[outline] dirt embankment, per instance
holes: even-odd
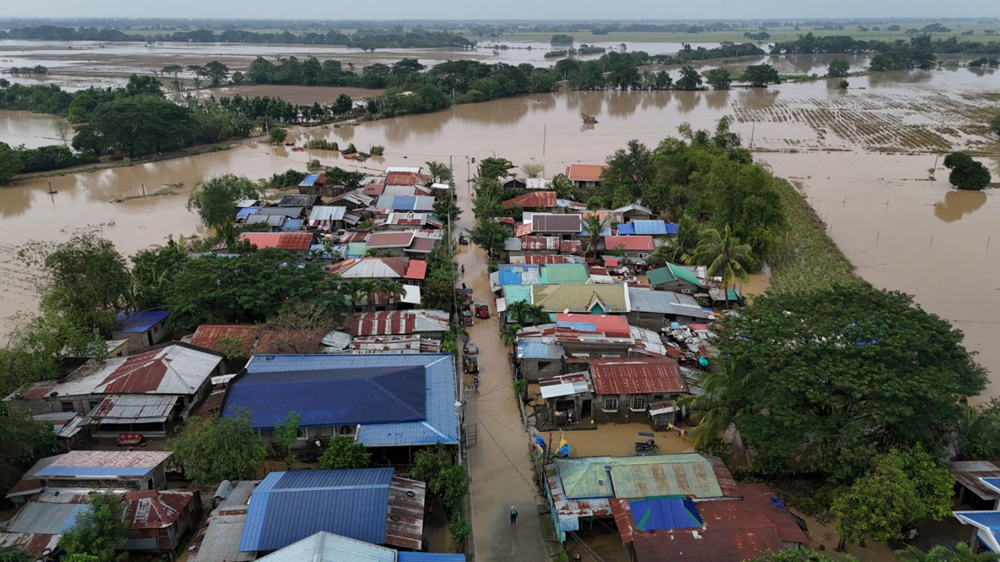
[[[264,97],[279,98],[297,105],[310,105],[317,102],[323,105],[330,105],[342,94],[347,94],[353,99],[361,99],[381,95],[385,90],[347,87],[267,85],[229,86],[204,90],[217,98],[225,96],[230,97],[237,95],[245,97]]]

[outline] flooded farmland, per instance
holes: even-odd
[[[998,336],[997,311],[1000,306],[1000,204],[993,193],[961,193],[950,189],[937,152],[961,148],[975,150],[996,175],[1000,159],[997,144],[986,137],[985,121],[1000,109],[1000,73],[963,68],[851,77],[851,90],[842,91],[826,80],[754,90],[687,92],[566,92],[518,97],[456,107],[434,114],[416,115],[347,127],[293,131],[294,139],[319,138],[353,143],[361,150],[384,144],[386,157],[358,165],[331,152],[311,152],[325,164],[371,171],[390,165],[420,165],[431,160],[453,163],[460,189],[468,194],[467,175],[475,167],[471,160],[495,154],[521,164],[532,159],[545,164],[549,177],[573,162],[598,163],[633,137],[653,146],[684,122],[706,129],[722,116],[734,116],[736,129],[775,173],[799,184],[836,241],[863,277],[877,286],[910,292],[925,309],[949,319],[966,333],[966,343],[994,375],[987,396],[1000,396],[1000,349],[988,344]],[[12,259],[13,250],[27,239],[61,240],[66,229],[105,222],[105,233],[126,253],[173,236],[197,234],[197,219],[183,207],[187,192],[198,177],[223,173],[261,177],[293,167],[304,171],[309,154],[253,144],[222,152],[131,167],[51,178],[54,194],[48,195],[48,179],[25,181],[0,190],[0,269],[6,292],[0,302],[0,316],[34,306],[32,278]],[[0,115],[0,140],[14,144],[54,135],[44,116],[7,113]],[[780,57],[772,61],[803,73],[818,71],[829,61],[822,57]],[[124,198],[182,182],[175,194],[110,203]],[[597,126],[581,126],[580,112],[598,116]]]

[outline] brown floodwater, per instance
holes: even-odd
[[[56,125],[58,120],[53,119],[51,115],[37,114],[25,111],[10,111],[0,110],[0,141],[12,146],[23,145],[27,148],[36,148],[49,145],[61,145],[68,146],[68,141],[72,140],[73,131],[67,123],[66,140],[61,137]]]
[[[1000,348],[988,345],[997,336],[1000,266],[998,259],[1000,206],[992,193],[959,193],[949,188],[940,160],[930,182],[936,151],[968,147],[993,156],[981,159],[997,173],[998,147],[985,137],[984,118],[995,112],[1000,93],[1000,73],[959,69],[852,77],[852,87],[865,87],[842,92],[824,80],[761,90],[686,92],[563,92],[458,106],[438,113],[403,117],[345,127],[292,130],[292,139],[319,138],[354,143],[361,151],[378,144],[386,147],[386,156],[358,164],[329,151],[312,151],[311,156],[327,164],[377,173],[388,165],[421,165],[432,160],[453,164],[464,197],[469,193],[465,179],[480,158],[496,154],[519,164],[529,161],[544,162],[549,177],[572,163],[598,163],[632,138],[654,145],[684,123],[707,129],[725,114],[737,118],[734,128],[778,174],[801,183],[812,205],[829,226],[831,235],[863,276],[877,286],[909,292],[926,309],[948,319],[965,332],[967,344],[1000,383]],[[15,247],[28,239],[62,240],[68,228],[111,222],[104,232],[127,253],[165,240],[167,235],[192,235],[199,231],[196,217],[183,208],[187,191],[198,177],[228,172],[259,178],[291,167],[304,170],[310,154],[251,144],[228,151],[125,168],[51,178],[56,195],[48,195],[47,179],[20,182],[0,190],[0,274],[8,284],[0,305],[0,317],[34,306],[32,276],[11,259]],[[43,116],[6,113],[8,135],[23,139],[47,135]],[[108,201],[140,194],[144,182],[148,193],[168,184],[184,183],[177,194],[113,204]],[[823,65],[825,59],[784,57],[787,63],[813,68]],[[746,294],[760,293],[767,284],[763,274],[744,287]],[[597,115],[598,125],[582,127],[579,113]],[[991,384],[987,396],[1000,396],[1000,384]]]

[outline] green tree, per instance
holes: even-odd
[[[897,446],[919,445],[933,455],[943,454],[946,440],[962,415],[961,397],[976,395],[985,387],[985,373],[962,344],[963,335],[946,321],[914,306],[910,296],[857,285],[838,285],[808,292],[788,292],[755,298],[753,304],[742,309],[739,317],[728,316],[722,321],[714,341],[724,361],[737,361],[750,374],[744,389],[745,404],[736,414],[736,428],[757,456],[784,462],[800,454],[808,442],[819,471],[830,474],[856,464],[847,473],[864,474],[869,462],[847,453],[869,443],[880,453]]]
[[[224,64],[218,61],[213,61],[206,64],[203,70],[204,74],[210,81],[212,87],[217,87],[229,77],[229,68]]]
[[[521,325],[538,324],[542,324],[550,322],[549,314],[539,305],[533,305],[525,301],[516,301],[509,304],[507,310],[508,316],[514,319],[516,323]]]
[[[451,193],[449,192],[438,198],[433,205],[433,210],[436,216],[442,220],[446,225],[453,222],[457,222],[463,211],[457,204]]]
[[[270,128],[269,133],[269,140],[270,144],[282,144],[286,141],[287,137],[287,130],[282,127],[274,127]]]
[[[682,90],[695,90],[700,88],[702,84],[702,76],[693,68],[689,66],[683,66],[680,71],[680,78],[675,83],[676,88]]]
[[[33,421],[29,413],[19,415],[10,415],[0,416],[0,431],[4,437],[0,442],[0,491],[6,491],[17,482],[34,461],[40,457],[51,453],[56,443],[51,423],[42,423]],[[7,352],[0,352],[0,366],[4,366]]]
[[[695,448],[701,448],[724,435],[735,422],[736,416],[746,404],[743,393],[749,377],[745,369],[735,361],[713,362],[712,368],[707,372],[700,372],[698,376],[703,393],[699,395],[692,394],[683,396],[677,404],[689,410],[696,417],[698,425],[690,431]]]
[[[331,108],[334,114],[338,114],[339,115],[347,113],[353,108],[353,100],[347,93],[341,93],[334,102]]]
[[[266,457],[267,451],[257,432],[252,426],[252,416],[249,410],[238,409],[229,411],[227,417],[212,416],[208,421],[193,415],[178,430],[178,437],[168,442],[168,449],[173,451],[172,462],[178,465],[194,486],[210,485],[225,480],[240,480],[253,478],[259,466]]]
[[[711,70],[705,74],[705,81],[716,90],[729,90],[732,79],[729,71],[723,68],[717,68]]]
[[[129,298],[135,310],[160,310],[165,306],[165,291],[167,286],[177,272],[181,270],[188,260],[188,255],[170,236],[166,246],[141,250],[130,258],[133,265],[131,294]]]
[[[169,74],[173,76],[174,79],[178,78],[180,72],[181,72],[185,69],[180,65],[172,64],[174,65],[168,65],[163,67],[161,71],[161,75],[165,76]]]
[[[646,182],[650,181],[654,174],[653,161],[653,152],[644,144],[634,139],[629,141],[624,149],[619,149],[606,159],[608,167],[601,172],[602,190],[608,195],[612,194],[620,200],[614,204],[614,208],[628,205],[641,196],[641,188]],[[621,195],[615,193],[622,188],[626,188]]]
[[[491,258],[504,250],[506,238],[512,235],[508,226],[491,219],[485,220],[480,220],[475,227],[471,230],[470,235],[472,242],[478,245],[486,251]]]
[[[36,558],[27,552],[8,550],[10,551],[0,552],[0,562],[32,562]],[[90,561],[82,560],[78,562],[100,562],[96,558]]]
[[[980,190],[989,186],[992,180],[990,172],[983,164],[972,159],[968,154],[961,152],[957,152],[947,155],[944,161],[944,165],[951,170],[949,177],[949,182],[958,189],[965,190]]]
[[[449,167],[445,164],[435,161],[432,161],[424,163],[428,166],[428,170],[434,182],[449,182],[452,178],[452,173]]]
[[[72,526],[62,533],[58,546],[69,555],[88,554],[97,557],[100,562],[112,562],[126,559],[127,553],[116,553],[126,542],[126,534],[129,528],[128,522],[124,520],[124,505],[117,494],[109,491],[105,493],[91,493],[89,509],[78,512]]]
[[[610,225],[611,219],[607,214],[603,217],[597,213],[592,213],[584,217],[583,222],[583,227],[588,236],[589,241],[586,253],[589,256],[594,256],[598,243],[603,236],[604,229]]]
[[[576,193],[576,189],[572,181],[564,174],[560,173],[553,178],[551,183],[551,187],[556,193],[558,198],[571,200],[575,199]]]
[[[516,343],[516,338],[518,331],[522,329],[522,325],[515,323],[508,323],[501,332],[501,339],[505,347],[513,350]]]
[[[961,416],[958,420],[955,435],[955,459],[960,460],[971,460],[994,459],[1000,458],[1000,399],[994,398],[988,402],[981,403],[976,406],[963,405]]]
[[[218,175],[206,180],[199,179],[189,197],[187,204],[188,211],[196,211],[203,223],[211,228],[220,229],[227,224],[231,224],[237,211],[236,203],[243,199],[258,199],[261,194],[257,183],[243,176],[237,176],[233,174]]]
[[[841,555],[835,559],[826,554],[817,552],[804,548],[795,548],[793,549],[784,549],[776,551],[769,551],[761,553],[759,557],[751,559],[745,562],[853,562],[857,562],[856,559],[848,555]]]
[[[512,162],[504,158],[488,157],[481,160],[478,167],[478,172],[477,181],[481,182],[485,180],[497,180],[501,178],[513,177],[511,170],[517,168]]]
[[[845,59],[841,58],[837,58],[832,60],[828,66],[827,77],[834,78],[843,78],[849,75],[850,63]]]
[[[460,465],[453,465],[443,472],[441,477],[443,490],[442,501],[450,513],[461,513],[463,500],[468,493],[470,479],[464,467]]]
[[[90,127],[82,127],[77,130],[73,143],[74,148],[82,149],[90,146],[94,140],[99,140],[103,149],[121,153],[131,158],[145,154],[162,152],[194,144],[199,138],[199,129],[194,111],[159,97],[147,95],[137,95],[99,104],[90,119]]]
[[[112,242],[99,236],[96,230],[84,230],[76,233],[67,241],[56,246],[54,251],[49,243],[29,242],[18,252],[21,259],[30,267],[40,267],[43,279],[40,291],[43,311],[60,317],[83,330],[94,330],[107,337],[117,327],[116,314],[124,308],[133,283],[124,258],[117,250]]]
[[[838,550],[843,550],[844,542],[863,543],[868,535],[877,542],[884,543],[898,539],[903,529],[930,519],[939,521],[950,515],[952,492],[955,481],[946,468],[922,450],[916,448],[904,451],[893,449],[875,458],[872,473],[857,480],[833,502],[831,513],[838,518],[836,529],[841,538]]]
[[[780,77],[777,70],[773,66],[766,64],[751,65],[746,68],[743,77],[743,81],[748,82],[753,88],[765,87],[769,84],[780,84]]]
[[[452,461],[450,455],[440,442],[433,447],[417,452],[414,456],[414,466],[411,472],[412,477],[425,482],[430,493],[440,496],[444,493],[447,482],[444,475],[452,465]]]
[[[275,446],[283,456],[283,457],[290,471],[292,463],[296,460],[297,455],[294,449],[298,438],[298,432],[301,417],[295,411],[290,411],[286,416],[278,421],[273,430],[273,438]]]
[[[679,221],[676,235],[666,243],[654,249],[649,258],[655,261],[662,261],[676,264],[687,263],[689,259],[695,252],[702,238],[702,228],[693,218],[685,216]]]
[[[368,468],[370,461],[370,455],[363,444],[357,442],[345,436],[337,435],[330,439],[329,446],[320,459],[320,467],[325,470],[353,469]]]
[[[84,553],[77,553],[62,558],[61,561],[64,562],[102,562],[100,557]],[[0,562],[5,562],[1,557]]]
[[[20,155],[18,151],[12,148],[6,143],[0,142],[0,185],[8,183],[22,168],[22,164]]]
[[[733,236],[728,224],[722,234],[711,228],[703,230],[697,246],[689,259],[689,263],[708,266],[707,273],[709,277],[721,277],[720,289],[725,290],[738,280],[745,282],[749,281],[749,275],[744,264],[749,262],[752,249],[748,244],[742,244],[739,239]]]
[[[972,551],[967,543],[959,540],[954,546],[934,546],[926,553],[913,546],[909,546],[905,549],[896,551],[896,558],[900,562],[1000,562],[1000,553],[986,551],[976,554]]]
[[[530,178],[537,178],[543,173],[545,168],[543,163],[538,162],[528,162],[521,165],[521,170]]]

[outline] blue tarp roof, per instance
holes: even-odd
[[[256,355],[247,366],[247,377],[254,374],[267,374],[267,378],[279,380],[282,375],[293,375],[297,372],[328,371],[356,372],[366,369],[385,369],[392,371],[404,368],[422,368],[424,372],[424,401],[423,420],[403,420],[391,423],[362,423],[356,440],[368,446],[402,446],[440,443],[451,444],[458,442],[458,418],[453,406],[456,400],[455,383],[456,379],[453,358],[450,354],[403,354],[381,355],[316,354],[312,355]],[[263,403],[260,407],[268,407],[273,411],[281,410],[281,418],[293,409],[302,416],[302,411],[295,408],[299,400],[311,401],[311,398],[302,398],[299,393],[284,389],[296,401],[292,404],[270,405]],[[234,382],[223,411],[228,412],[229,404],[238,404],[231,398],[241,379]],[[315,402],[325,410],[330,399]],[[266,402],[259,394],[254,393],[254,401]],[[274,384],[275,390],[281,388],[283,384]],[[301,423],[306,426],[304,414]]]
[[[241,208],[236,215],[236,218],[246,218],[258,212],[259,207],[247,207],[245,208]]]
[[[667,233],[665,222],[661,220],[635,220],[633,224],[637,235],[666,235]]]
[[[309,174],[298,186],[313,186],[318,178],[318,174]]]
[[[523,342],[517,344],[517,357],[520,359],[549,359],[561,357],[562,353],[562,349],[559,345],[534,342]]]
[[[319,532],[324,531],[374,544],[384,544],[389,490],[393,468],[375,468],[371,469],[272,472],[256,487],[252,493],[239,546],[239,552],[277,550]]]
[[[273,429],[291,410],[299,414],[301,427],[322,427],[371,423],[391,423],[405,421],[424,421],[426,405],[425,370],[419,366],[397,366],[368,368],[300,370],[284,372],[249,372],[232,383],[226,402],[226,416],[233,415],[232,407],[247,408],[253,413],[253,428],[258,429]]]
[[[667,235],[676,235],[678,231],[678,224],[674,223],[665,223],[666,231]]]
[[[126,333],[142,333],[148,330],[158,323],[166,319],[170,313],[165,312],[119,312],[116,316],[116,321],[119,328],[115,331]]]
[[[702,526],[702,520],[693,502],[684,498],[662,498],[660,499],[651,499],[633,500],[628,502],[638,530],[643,531],[650,531],[674,529],[698,528]]]
[[[619,224],[618,229],[618,235],[635,235],[636,233],[635,225],[631,223],[622,223],[624,224]]]
[[[556,321],[556,326],[560,328],[569,328],[580,331],[597,332],[596,324],[592,322],[580,322]]]
[[[300,219],[285,219],[280,228],[282,230],[296,230],[300,229],[304,221]]]

